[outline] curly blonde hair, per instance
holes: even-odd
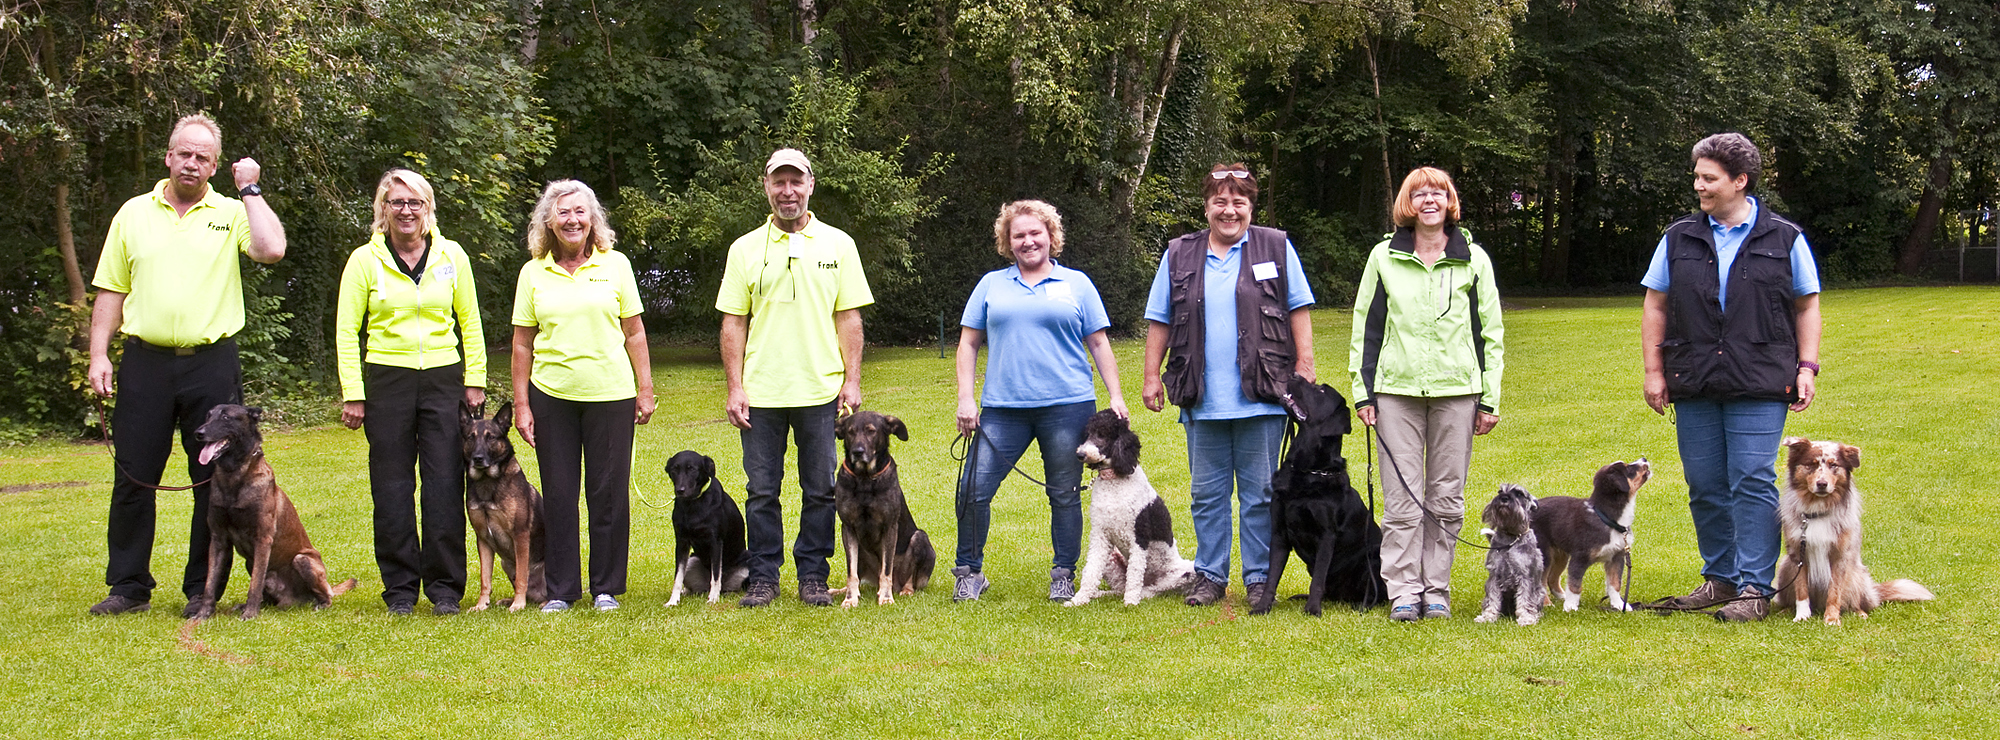
[[[994,224],[994,232],[997,254],[1011,261],[1014,257],[1010,247],[1011,223],[1016,217],[1024,215],[1035,217],[1042,221],[1050,235],[1050,257],[1060,256],[1064,245],[1064,232],[1061,218],[1056,208],[1045,201],[1029,199],[1011,202],[1002,206]]]
[[[531,257],[538,259],[549,253],[559,241],[552,226],[556,200],[578,193],[586,196],[591,217],[591,240],[592,253],[615,250],[616,232],[609,224],[607,214],[594,192],[589,186],[577,180],[566,179],[550,182],[538,200],[532,215],[527,240]]]

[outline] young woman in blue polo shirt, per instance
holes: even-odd
[[[956,367],[959,431],[971,436],[969,476],[959,487],[970,494],[959,506],[955,601],[977,599],[989,584],[981,570],[993,499],[1000,484],[1033,440],[1040,446],[1050,507],[1053,556],[1048,599],[1062,601],[1074,596],[1074,571],[1083,533],[1080,489],[1082,466],[1074,451],[1081,444],[1085,423],[1096,410],[1090,363],[1094,361],[1116,414],[1126,416],[1116,365],[1105,332],[1111,322],[1092,281],[1082,273],[1055,263],[1064,246],[1062,220],[1053,206],[1033,199],[1003,205],[994,226],[997,252],[1015,264],[986,274],[975,288],[963,312]],[[989,349],[983,391],[975,403],[974,390],[978,351],[983,344]]]

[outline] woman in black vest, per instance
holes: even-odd
[[[1148,321],[1143,399],[1150,411],[1160,411],[1169,399],[1180,408],[1188,441],[1197,577],[1185,600],[1191,606],[1211,605],[1223,597],[1230,567],[1231,535],[1230,493],[1234,490],[1241,510],[1240,535],[1246,596],[1252,603],[1268,582],[1271,478],[1278,464],[1286,416],[1277,401],[1292,373],[1315,380],[1309,307],[1315,301],[1286,232],[1250,225],[1258,185],[1245,164],[1217,165],[1204,181],[1205,212],[1210,228],[1169,241],[1153,283],[1145,314]]]
[[[1783,433],[1786,411],[1804,411],[1814,400],[1821,329],[1818,274],[1800,227],[1771,212],[1750,195],[1762,170],[1757,147],[1741,134],[1725,133],[1704,138],[1692,151],[1700,211],[1671,224],[1657,246],[1643,284],[1646,288],[1642,324],[1646,403],[1660,414],[1673,404],[1678,445],[1689,490],[1690,507],[1704,566],[1704,583],[1689,595],[1668,600],[1674,607],[1701,608],[1726,603],[1719,616],[1732,621],[1759,621],[1767,614],[1780,547],[1774,461]]]

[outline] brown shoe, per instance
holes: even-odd
[[[1738,599],[1728,603],[1716,615],[1716,619],[1733,622],[1744,622],[1761,621],[1769,615],[1769,601],[1755,586],[1746,586],[1740,593]]]
[[[1684,610],[1704,609],[1720,604],[1728,603],[1738,595],[1735,587],[1727,582],[1714,579],[1705,579],[1704,583],[1688,595],[1675,597],[1665,600],[1665,605],[1670,608]]]
[[[1216,582],[1204,577],[1197,575],[1192,584],[1187,587],[1184,603],[1190,606],[1207,606],[1217,603],[1223,598],[1226,588],[1225,584]]]

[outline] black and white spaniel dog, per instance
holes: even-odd
[[[1097,473],[1091,491],[1089,549],[1077,593],[1065,605],[1079,607],[1102,593],[1123,593],[1127,606],[1139,604],[1143,599],[1185,587],[1195,576],[1194,566],[1176,550],[1170,513],[1138,464],[1141,444],[1126,420],[1107,409],[1095,413],[1087,422],[1085,440],[1076,451],[1080,459]]]

